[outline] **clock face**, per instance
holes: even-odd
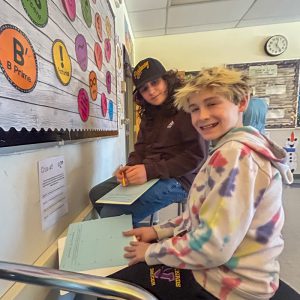
[[[275,56],[282,54],[287,48],[288,44],[287,38],[281,35],[275,35],[270,38],[267,41],[265,45],[265,50],[268,55]]]

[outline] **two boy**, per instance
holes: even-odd
[[[191,119],[194,127],[204,139],[213,143],[209,157],[197,175],[189,193],[187,208],[182,215],[163,224],[152,227],[142,227],[125,232],[124,235],[135,235],[138,240],[125,248],[125,256],[130,260],[129,267],[111,276],[120,279],[135,283],[145,288],[161,299],[220,299],[224,300],[249,299],[270,299],[277,289],[279,282],[279,268],[278,257],[284,247],[281,234],[284,218],[282,203],[282,182],[291,183],[293,179],[290,170],[285,164],[286,152],[251,127],[243,127],[242,118],[249,102],[249,81],[248,77],[236,71],[223,68],[210,68],[202,71],[184,87],[178,90],[176,97],[177,107],[191,114]]]

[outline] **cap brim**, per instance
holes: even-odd
[[[138,90],[139,88],[145,84],[150,81],[152,81],[156,79],[161,77],[167,73],[168,72],[165,72],[161,74],[157,74],[150,77],[146,80],[140,83],[138,87],[137,87],[133,90],[133,94],[135,94]]]

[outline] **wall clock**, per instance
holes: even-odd
[[[286,50],[288,45],[288,41],[286,37],[282,35],[275,35],[271,37],[266,41],[265,46],[264,48],[266,53],[271,56],[277,56],[281,54]]]

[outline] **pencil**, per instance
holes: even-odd
[[[125,177],[125,175],[123,171],[122,174],[122,186],[125,187],[126,186]]]

